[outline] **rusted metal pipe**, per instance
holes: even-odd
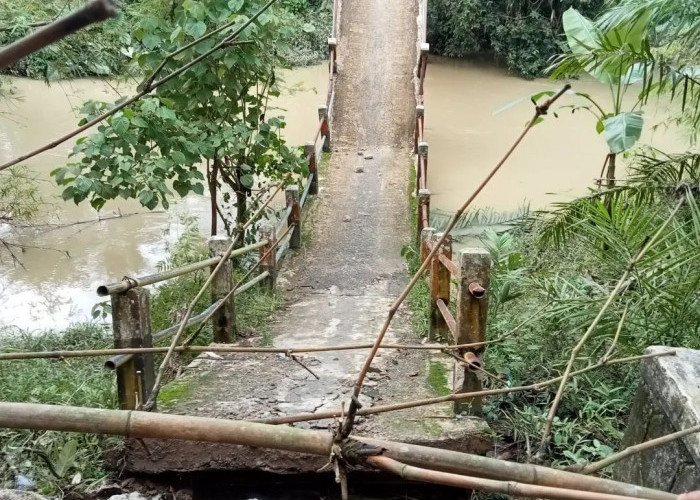
[[[482,287],[482,285],[476,282],[471,282],[468,287],[469,293],[475,298],[479,299],[483,298],[486,294],[486,290]]]
[[[112,410],[37,404],[0,402],[0,427],[118,435],[135,438],[173,439],[225,443],[326,456],[330,454],[333,438],[331,433],[284,426],[274,426],[250,422],[137,411]],[[353,436],[351,442],[359,441],[382,448],[384,456],[418,467],[425,467],[458,474],[472,474],[559,488],[564,487],[655,500],[677,500],[676,495],[624,483],[528,464],[522,464],[435,448]]]
[[[97,288],[97,296],[106,296],[124,292],[133,288],[146,286],[177,277],[199,270],[204,269],[216,264],[222,259],[219,255],[208,259],[177,268],[137,278],[125,278],[121,281],[105,285],[102,285]],[[266,239],[261,241],[232,251],[230,257],[232,258],[241,255],[259,248],[269,243]]]
[[[468,364],[468,369],[475,372],[483,370],[483,362],[474,352],[468,351],[462,354],[462,359]]]
[[[368,462],[378,468],[395,474],[406,480],[424,482],[474,490],[478,490],[503,494],[515,497],[544,498],[558,500],[639,500],[635,497],[587,491],[576,489],[570,489],[520,483],[512,481],[503,481],[449,473],[411,466],[397,461],[385,456],[378,455],[368,457]]]
[[[14,42],[0,51],[0,70],[4,70],[21,59],[49,45],[56,42],[85,27],[95,23],[104,21],[117,15],[118,11],[115,2],[111,0],[92,0],[83,7],[66,16],[47,25]]]

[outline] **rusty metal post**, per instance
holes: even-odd
[[[131,348],[152,347],[149,291],[143,288],[135,288],[120,294],[116,294],[111,296],[114,348]],[[150,396],[155,377],[153,359],[153,354],[146,355],[138,354],[117,368],[117,380],[119,408],[125,410],[131,410],[139,408]]]
[[[458,344],[484,342],[486,338],[486,327],[488,307],[488,295],[490,284],[491,257],[487,250],[480,248],[470,248],[460,251],[460,274],[457,301],[457,333],[454,341]],[[481,383],[474,372],[461,365],[455,364],[455,379],[457,392],[470,392],[482,390]],[[482,415],[482,398],[475,398],[468,402],[455,402],[454,407],[455,413],[467,412],[473,415]],[[476,355],[483,365],[483,347],[468,350]],[[469,353],[459,353],[463,356]]]
[[[212,317],[213,338],[214,342],[221,343],[230,343],[236,334],[235,313],[234,297],[232,295],[221,308],[217,310]],[[211,302],[212,304],[222,299],[227,295],[233,287],[233,265],[230,259],[221,264],[222,267],[213,279],[211,286]],[[208,241],[210,256],[214,257],[223,255],[229,247],[231,242],[229,238],[224,236],[211,236]],[[211,270],[215,269],[217,265],[212,265]]]
[[[332,65],[331,72],[331,76],[332,76],[338,73],[337,64],[337,38],[328,38],[328,45],[329,55],[330,61]]]
[[[297,249],[301,247],[301,211],[299,203],[300,200],[299,189],[298,185],[287,186],[285,193],[286,197],[286,204],[289,210],[291,208],[287,221],[288,227],[295,226],[292,230],[289,245],[290,249]]]
[[[428,142],[420,142],[418,145],[419,161],[422,157],[423,163],[423,168],[424,169],[420,170],[420,160],[418,164],[419,168],[418,177],[418,188],[419,190],[421,185],[428,189]]]
[[[305,155],[309,161],[309,172],[313,174],[311,181],[311,185],[309,189],[309,194],[314,195],[318,194],[318,175],[317,166],[318,162],[316,156],[315,143],[312,141],[310,141],[305,144]]]
[[[259,249],[261,262],[259,267],[261,273],[268,272],[269,276],[263,281],[269,290],[274,290],[277,276],[276,253],[274,249],[276,242],[276,234],[275,229],[270,223],[265,223],[260,226],[260,239],[268,241],[268,244]]]
[[[431,250],[431,246],[432,238],[435,233],[435,229],[431,227],[424,227],[421,232],[420,237],[420,260],[422,264],[427,257]]]
[[[420,189],[418,195],[417,237],[420,239],[422,232],[423,228],[429,226],[430,197],[432,195],[428,189]],[[427,221],[424,217],[424,213],[427,213]]]
[[[442,339],[450,339],[452,335],[442,314],[438,308],[437,301],[441,299],[447,306],[450,301],[450,295],[451,273],[440,261],[438,257],[441,254],[450,259],[452,258],[452,238],[449,234],[445,239],[441,247],[435,255],[430,265],[430,284],[431,304],[430,309],[431,315],[429,331],[429,340]],[[432,236],[433,239],[432,244],[436,244],[442,235],[442,233],[437,233]]]
[[[416,118],[414,136],[414,154],[418,154],[418,145],[421,141],[421,137],[423,132],[424,118],[424,105],[416,105]]]
[[[428,55],[429,51],[429,43],[421,43],[420,50],[420,54],[421,64],[419,70],[419,81],[420,83],[419,87],[419,91],[420,95],[424,95],[424,80],[426,75]]]
[[[331,152],[331,134],[329,116],[328,111],[328,107],[325,105],[319,105],[318,110],[319,121],[323,120],[322,121],[321,128],[321,135],[326,138],[323,147],[323,152]]]

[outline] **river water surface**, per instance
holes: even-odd
[[[30,230],[1,233],[5,239],[31,247],[21,254],[22,267],[3,254],[0,261],[0,294],[3,304],[0,326],[14,325],[25,329],[57,327],[88,318],[91,307],[100,300],[95,294],[96,285],[130,276],[151,273],[163,257],[167,230],[172,241],[179,229],[177,214],[197,215],[204,232],[209,226],[209,203],[207,197],[191,195],[177,203],[168,213],[150,213],[137,203],[123,200],[108,203],[101,212],[102,218],[122,214],[137,214],[101,222],[88,204],[65,203],[47,173],[64,163],[74,141],[70,141],[25,163],[38,176],[43,202],[41,220],[61,224],[90,221],[90,223]],[[495,116],[493,112],[516,98],[557,86],[543,79],[528,81],[510,75],[493,64],[432,58],[426,82],[426,138],[430,145],[428,185],[433,195],[432,208],[453,212],[509,147],[533,112],[528,99]],[[534,130],[476,201],[475,207],[490,207],[498,211],[513,211],[527,203],[534,208],[543,208],[553,202],[583,194],[599,174],[606,151],[605,141],[594,130],[595,121],[590,115],[562,110],[557,118],[549,117]],[[118,91],[108,81],[80,80],[47,86],[41,82],[13,79],[20,100],[0,101],[0,161],[5,161],[37,147],[73,129],[79,118],[77,110],[86,99],[115,100]],[[326,65],[285,71],[285,82],[290,89],[275,104],[284,110],[287,122],[286,137],[291,144],[302,144],[313,136],[317,122],[316,106],[324,100],[327,78]],[[671,151],[682,149],[684,140],[669,132],[652,133],[646,125],[643,140]],[[591,80],[573,81],[574,88],[606,103],[610,101],[608,89]],[[560,104],[571,104],[574,98],[565,95]],[[652,113],[646,124],[661,120]],[[129,94],[129,86],[120,85],[118,90]]]

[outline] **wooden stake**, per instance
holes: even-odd
[[[313,174],[313,176],[311,180],[311,184],[309,188],[309,194],[314,195],[318,194],[318,179],[317,162],[315,146],[314,141],[310,141],[305,144],[305,154],[309,161],[309,172]]]
[[[260,259],[261,263],[259,267],[261,273],[267,271],[270,275],[265,281],[268,289],[272,291],[275,287],[277,272],[276,253],[274,250],[276,243],[276,236],[274,227],[268,223],[265,223],[260,225],[260,238],[269,241],[267,245],[260,248]]]

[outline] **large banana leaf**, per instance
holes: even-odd
[[[625,112],[609,118],[603,121],[604,131],[604,136],[608,144],[610,151],[615,154],[623,152],[630,148],[639,140],[643,126],[643,117],[641,112]]]

